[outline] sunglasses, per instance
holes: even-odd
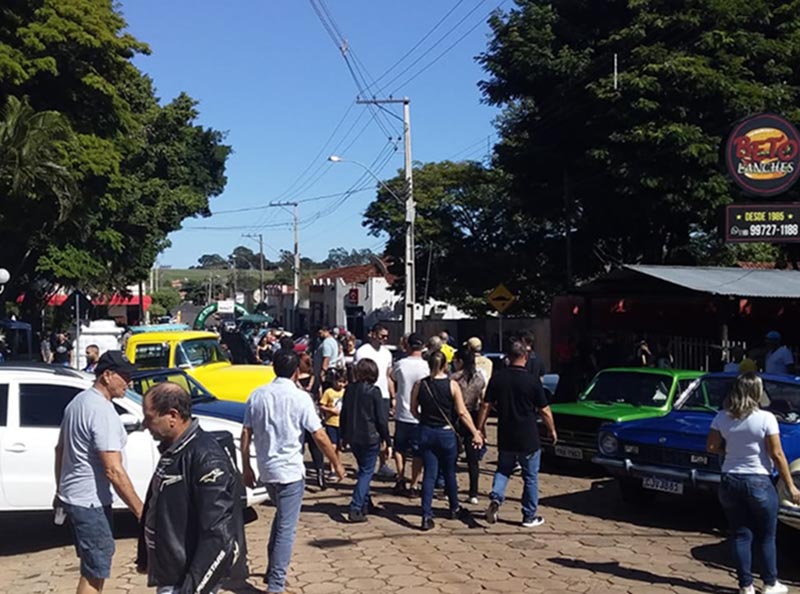
[[[389,336],[388,334],[382,334],[377,337],[381,340],[388,340]]]

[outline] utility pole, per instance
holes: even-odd
[[[299,303],[300,256],[299,251],[299,219],[298,212],[299,202],[284,201],[286,202],[270,202],[269,206],[274,207],[280,207],[293,206],[293,212],[294,243],[293,258],[293,288],[292,311],[292,323],[291,328],[292,332],[297,332],[299,323],[299,317],[298,313]]]
[[[243,237],[245,237],[253,239],[258,238],[259,244],[259,276],[260,296],[260,300],[262,304],[265,302],[264,270],[263,240],[263,236],[260,232],[259,234],[243,234]]]
[[[357,104],[403,104],[404,154],[405,184],[405,253],[404,270],[405,280],[404,303],[405,307],[403,319],[405,333],[414,332],[416,328],[415,265],[415,204],[413,196],[413,176],[411,150],[410,112],[410,102],[409,98],[397,99],[391,98],[387,99],[357,99]]]

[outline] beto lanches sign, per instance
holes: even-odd
[[[800,173],[800,135],[793,125],[778,115],[765,113],[749,117],[739,122],[727,142],[725,154],[728,171],[735,182],[748,193],[759,196],[766,197],[786,192],[797,180]]]

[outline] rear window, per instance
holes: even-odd
[[[152,368],[156,369],[169,367],[169,345],[166,343],[144,343],[135,346],[134,362],[138,367],[143,369]]]
[[[0,384],[0,427],[6,426],[7,422],[8,392],[8,384]]]

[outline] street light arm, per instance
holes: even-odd
[[[336,155],[332,155],[327,159],[331,162],[336,163],[349,163],[354,164],[360,167],[369,175],[378,182],[380,186],[384,189],[401,204],[405,202],[405,200],[399,196],[386,184],[368,167],[362,163],[355,160],[345,159]]]

